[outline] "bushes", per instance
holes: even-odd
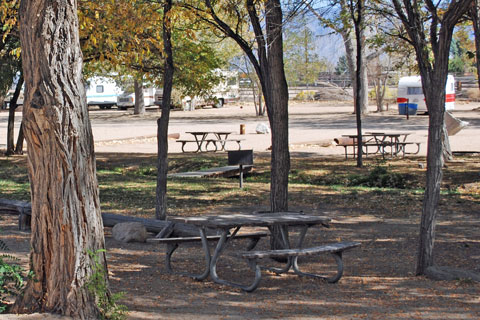
[[[408,188],[409,182],[413,179],[412,175],[399,173],[391,172],[388,167],[382,166],[377,166],[365,174],[354,173],[356,174],[348,174],[330,173],[319,175],[313,175],[302,173],[298,173],[299,182],[317,185],[327,185],[325,186],[339,185],[347,187],[353,187],[357,186],[381,188],[390,188],[403,189]]]
[[[12,256],[5,254],[1,254],[0,257],[0,313],[6,312],[7,306],[7,299],[20,295],[23,291],[24,287],[24,270],[18,265],[13,262],[19,260]],[[4,242],[0,239],[0,250],[6,251],[9,249]]]

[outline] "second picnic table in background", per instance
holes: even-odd
[[[190,132],[185,132],[194,136],[194,140],[179,139],[175,141],[182,143],[182,152],[189,152],[185,150],[185,145],[190,142],[192,143],[196,143],[197,149],[190,152],[207,152],[226,151],[225,147],[227,142],[232,141],[238,143],[238,150],[242,149],[241,148],[241,141],[244,139],[227,139],[233,132],[223,131],[194,131]]]
[[[392,158],[399,155],[405,156],[405,154],[418,154],[420,147],[420,143],[406,141],[407,137],[411,133],[405,132],[393,132],[389,133],[381,132],[367,132],[362,135],[362,144],[365,148],[365,153],[367,157],[369,153],[367,148],[372,147],[376,148],[375,153],[380,153],[384,157],[389,154]],[[358,134],[352,134],[350,135],[343,135],[341,136],[352,140],[348,143],[337,143],[345,148],[345,158],[348,156],[347,150],[348,146],[353,148],[353,157],[355,158],[358,153]],[[406,152],[406,146],[414,143],[417,147],[416,152]]]

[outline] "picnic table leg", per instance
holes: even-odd
[[[293,257],[292,268],[297,275],[302,276],[306,276],[323,279],[330,283],[335,283],[342,277],[343,273],[343,267],[342,252],[331,253],[334,257],[337,264],[337,274],[331,277],[326,277],[319,275],[300,271],[298,265],[298,256]],[[309,227],[308,225],[302,228],[300,235],[298,244],[298,248],[302,248],[304,239]]]
[[[255,277],[253,281],[250,285],[245,285],[222,279],[219,278],[216,269],[216,265],[219,258],[227,243],[228,229],[224,229],[222,233],[221,237],[217,244],[215,251],[210,263],[210,273],[212,280],[216,283],[220,284],[227,285],[239,288],[247,292],[252,292],[257,288],[261,278],[261,272],[260,267],[255,263],[249,263],[250,266],[255,269]],[[240,228],[241,227],[236,227],[230,238],[231,239],[233,238]]]
[[[287,257],[287,262],[285,266],[280,268],[274,267],[266,267],[262,266],[261,269],[270,271],[275,273],[278,275],[284,273],[286,273],[292,266],[293,261],[292,257]],[[286,249],[290,249],[290,244],[288,238],[288,227],[286,226],[281,226],[280,229],[281,235],[284,245]],[[301,240],[302,242],[303,244],[303,240]],[[305,236],[304,234],[303,237]]]
[[[200,281],[204,280],[208,277],[210,270],[210,265],[211,257],[205,232],[204,228],[200,228],[200,234],[202,238],[202,247],[204,251],[205,255],[205,268],[202,274],[196,274],[185,272],[174,271],[171,265],[171,257],[176,249],[179,247],[178,243],[169,243],[167,246],[167,251],[165,259],[165,265],[168,272],[173,274],[177,274],[190,277],[196,280]]]
[[[342,277],[343,273],[343,269],[342,252],[334,252],[332,254],[337,264],[337,274],[331,277],[327,277],[316,274],[303,272],[299,270],[298,263],[298,256],[295,256],[293,260],[293,269],[296,274],[300,276],[306,276],[310,277],[323,279],[328,282],[331,283],[336,283]]]

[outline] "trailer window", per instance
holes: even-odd
[[[421,95],[423,94],[422,87],[408,87],[407,90],[407,94],[410,95]]]
[[[104,91],[104,86],[102,85],[97,85],[96,88],[96,93],[103,93]]]

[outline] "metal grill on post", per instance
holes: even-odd
[[[238,150],[234,151],[228,151],[228,164],[231,165],[239,165],[239,170],[240,188],[243,188],[243,166],[246,165],[253,165],[253,150]]]

